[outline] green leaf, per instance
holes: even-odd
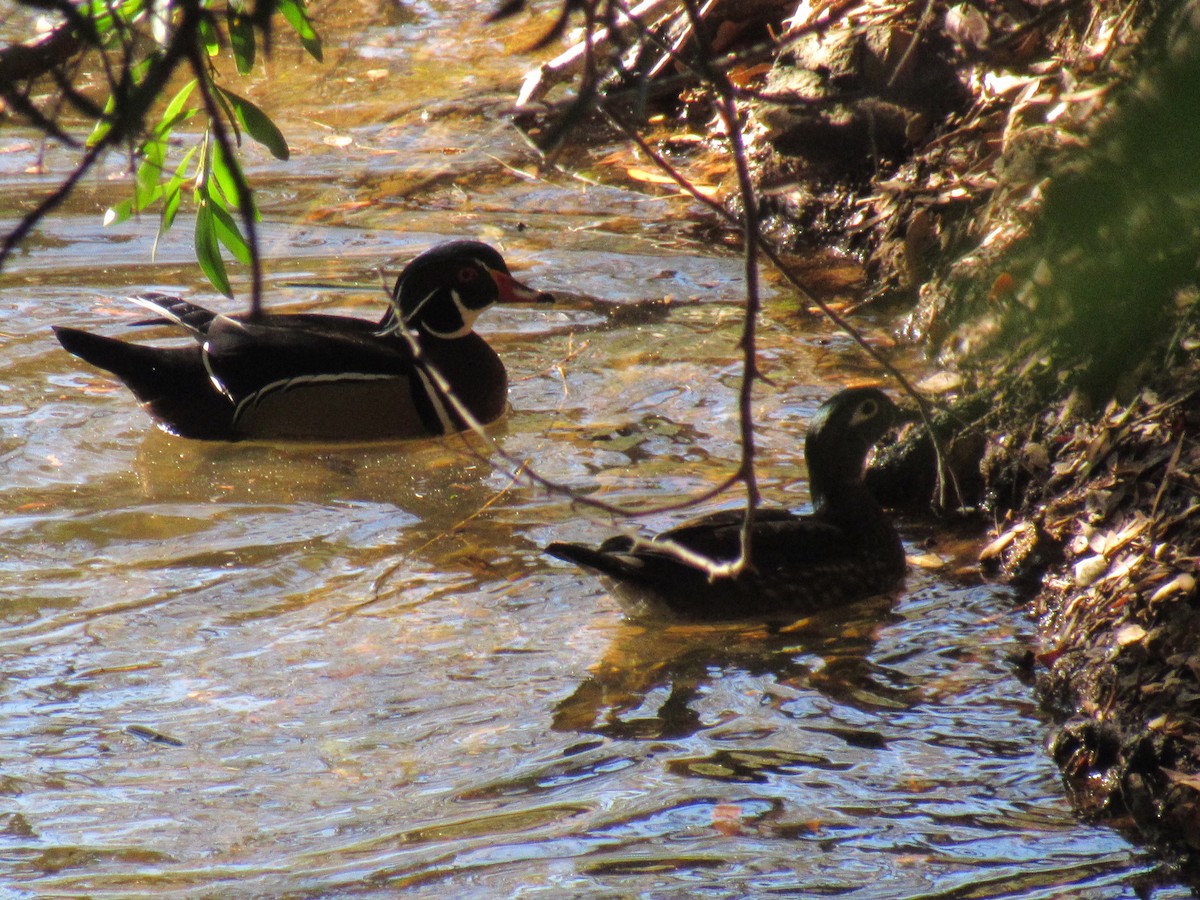
[[[112,128],[113,117],[116,107],[116,94],[110,94],[103,111],[103,117],[96,124],[86,140],[85,145],[90,148],[100,143]]]
[[[309,19],[303,0],[279,0],[279,10],[298,35],[306,51],[319,62],[323,61],[321,42]]]
[[[251,252],[248,244],[230,213],[215,202],[210,207],[212,215],[214,230],[218,241],[226,247],[237,261],[245,265],[249,265],[251,261]]]
[[[156,242],[169,231],[173,224],[180,204],[182,195],[181,186],[177,184],[170,184],[164,191],[164,200]]]
[[[114,30],[114,17],[124,25],[129,25],[142,15],[145,9],[145,0],[128,0],[122,3],[114,3],[109,0],[92,0],[79,5],[79,12],[82,18],[91,20],[98,33],[103,35]]]
[[[214,57],[218,55],[220,51],[220,41],[219,36],[209,16],[205,15],[200,18],[198,25],[199,35],[207,53],[210,57]]]
[[[158,235],[155,242],[172,227],[180,204],[182,195],[181,190],[183,183],[186,179],[186,170],[197,150],[198,146],[193,146],[184,156],[164,190],[164,203],[161,215]]]
[[[181,184],[187,177],[186,170],[199,149],[199,146],[192,146],[184,155],[173,174],[171,184],[176,185]]]
[[[134,62],[129,68],[130,76],[130,80],[133,85],[140,85],[149,71],[152,65],[159,57],[158,51],[151,51],[145,56]]]
[[[119,224],[129,219],[132,214],[134,201],[132,197],[118,203],[106,210],[103,221],[104,226],[109,226]]]
[[[195,224],[194,244],[197,260],[207,279],[218,291],[229,297],[233,296],[225,265],[219,250],[214,219],[208,197],[199,196]]]
[[[208,84],[212,92],[212,96],[216,101],[226,120],[230,122],[234,133],[236,143],[240,148],[242,141],[242,129],[238,121],[236,113],[226,93],[210,78]]]
[[[243,14],[231,2],[227,11],[227,18],[229,37],[237,69],[240,75],[245,75],[251,72],[255,61],[256,49],[255,35],[252,20]]]
[[[211,177],[216,183],[227,204],[234,208],[238,208],[237,172],[241,170],[236,159],[231,160],[227,158],[220,145],[214,141],[212,145],[212,153],[210,163],[210,171]]]
[[[276,159],[287,160],[291,152],[282,133],[274,123],[261,109],[251,102],[222,88],[216,88],[229,102],[233,108],[236,119],[241,126],[253,139],[267,148]]]
[[[143,146],[143,158],[137,170],[136,203],[139,210],[144,209],[152,202],[150,195],[158,188],[161,195],[160,183],[164,174],[163,167],[166,150],[166,142],[161,140],[149,139]]]
[[[189,98],[197,83],[196,79],[192,79],[177,92],[164,111],[156,130],[159,135],[163,137],[182,119],[191,115],[190,111],[184,115],[183,107]]]
[[[128,80],[123,80],[114,84],[114,88],[107,100],[101,118],[96,124],[85,143],[88,147],[96,146],[108,135],[116,121],[116,113],[119,106],[123,110],[128,109],[135,103],[137,90],[150,67],[153,57],[146,57],[130,65]]]

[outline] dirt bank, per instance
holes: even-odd
[[[1030,585],[1041,638],[1035,654],[1038,685],[1064,722],[1052,750],[1081,809],[1134,828],[1200,874],[1200,619],[1196,591],[1200,541],[1200,382],[1196,273],[1200,173],[1193,142],[1200,129],[1200,29],[1196,9],[1099,4],[1040,7],[1024,21],[992,19],[972,6],[950,7],[937,25],[921,25],[927,7],[891,8],[849,36],[859,70],[901,73],[858,86],[885,88],[887,142],[856,121],[854,108],[832,116],[845,128],[843,150],[868,133],[875,153],[870,176],[831,175],[831,160],[798,158],[795,137],[813,140],[818,128],[781,129],[778,113],[766,117],[760,172],[767,183],[816,175],[842,192],[795,188],[774,205],[780,234],[797,222],[841,231],[842,244],[867,262],[871,298],[917,298],[906,324],[910,337],[924,342],[954,375],[945,432],[970,504],[995,522],[997,538],[983,553],[982,566]],[[813,76],[771,76],[779,84],[813,84]],[[956,90],[944,87],[947,65],[955,72]],[[840,55],[821,71],[839,71]],[[795,64],[813,65],[801,51]]]

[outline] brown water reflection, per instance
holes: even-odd
[[[5,275],[0,307],[0,547],[0,712],[0,893],[9,896],[515,896],[1089,897],[1184,897],[1182,889],[1139,882],[1154,867],[1116,834],[1074,820],[1041,743],[1046,730],[1010,659],[1030,630],[1008,593],[915,570],[904,595],[772,633],[755,627],[661,628],[625,623],[594,581],[539,553],[550,538],[593,541],[613,529],[489,467],[457,440],[341,448],[199,445],[155,432],[128,396],[57,349],[50,323],[115,331],[136,314],[112,298],[142,290],[188,290],[205,299],[186,234],[173,235],[150,263],[154,222],[103,231],[98,212],[123,186],[92,184]],[[415,6],[341,4],[328,67],[314,84],[259,85],[251,96],[280,109],[298,161],[284,170],[260,160],[271,305],[376,315],[379,275],[439,238],[467,235],[499,242],[531,281],[564,293],[555,309],[489,311],[481,325],[509,365],[513,413],[493,433],[508,451],[577,488],[627,502],[677,496],[715,484],[735,464],[739,259],[689,234],[690,207],[553,173],[527,178],[535,162],[499,117],[495,76],[514,80],[521,69],[497,51],[530,31],[470,32],[476,4],[440,2]],[[772,291],[762,334],[763,363],[773,382],[758,393],[763,485],[772,503],[804,504],[800,432],[819,402],[859,368],[845,340],[798,321],[791,297]],[[42,188],[9,154],[0,217]],[[417,89],[445,92],[422,130]],[[353,292],[303,286],[316,281],[362,284]]]

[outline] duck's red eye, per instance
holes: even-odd
[[[468,283],[474,281],[478,276],[478,269],[472,266],[464,266],[458,270],[457,278],[460,283]]]

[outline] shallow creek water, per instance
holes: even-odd
[[[805,621],[779,635],[754,626],[675,627],[627,623],[596,582],[538,552],[551,539],[598,540],[614,528],[495,469],[454,440],[343,448],[200,444],[156,432],[125,391],[60,351],[48,328],[54,322],[115,332],[138,315],[117,298],[146,290],[176,290],[221,307],[199,279],[184,226],[150,257],[154,222],[103,230],[99,210],[121,196],[121,181],[97,181],[40,232],[4,277],[0,319],[0,616],[0,759],[0,896],[458,896],[832,896],[856,898],[1190,897],[1117,833],[1075,819],[1043,746],[1048,727],[1015,664],[1032,629],[1010,592],[953,575],[956,547],[940,542],[943,568],[914,567],[900,597]],[[689,231],[695,211],[675,200],[555,174],[531,177],[531,156],[493,111],[529,63],[502,54],[536,33],[527,23],[485,31],[473,2],[432,2],[411,7],[340,4],[346,15],[324,26],[330,60],[312,78],[283,47],[268,68],[279,80],[250,92],[277,115],[297,154],[289,165],[251,157],[263,205],[270,306],[380,314],[379,275],[440,238],[475,235],[499,244],[527,282],[562,294],[555,308],[490,310],[479,324],[509,365],[513,413],[493,433],[504,449],[573,488],[626,502],[671,499],[718,482],[737,462],[735,403],[741,260]],[[865,371],[845,339],[797,313],[787,294],[770,286],[761,344],[770,385],[757,392],[763,486],[770,502],[803,507],[802,429],[821,399]],[[1,134],[5,223],[67,163],[51,151],[46,176],[26,173],[38,147]],[[302,286],[329,281],[362,284],[356,291]],[[907,529],[914,554],[929,530]],[[647,520],[657,530],[686,514]]]

